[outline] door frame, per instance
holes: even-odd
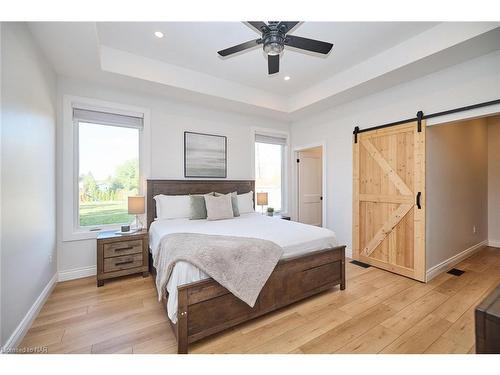
[[[296,146],[293,149],[292,157],[293,156],[292,162],[295,164],[294,171],[293,184],[295,192],[294,197],[294,212],[293,214],[294,220],[298,221],[299,201],[299,191],[298,186],[299,182],[298,175],[298,166],[296,160],[298,157],[298,153],[305,150],[318,147],[322,147],[322,215],[322,227],[327,229],[327,209],[326,211],[328,196],[326,187],[327,175],[327,170],[326,165],[327,161],[326,156],[326,151],[327,147],[326,142],[316,142],[318,143],[313,143]]]

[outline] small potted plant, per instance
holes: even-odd
[[[270,207],[268,207],[267,210],[267,216],[273,216],[274,214],[274,208]]]

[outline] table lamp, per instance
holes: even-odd
[[[130,214],[134,214],[136,217],[136,228],[134,228],[138,231],[142,230],[142,224],[140,220],[139,215],[144,214],[145,212],[145,201],[144,196],[129,196],[128,199],[128,213]]]
[[[263,209],[265,208],[263,207],[268,205],[268,193],[266,192],[258,192],[257,195],[257,205],[260,205],[262,209],[262,214],[264,213]]]

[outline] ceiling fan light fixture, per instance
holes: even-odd
[[[265,44],[263,48],[264,48],[264,52],[268,55],[274,56],[272,55],[278,55],[283,51],[284,47],[283,45],[277,42],[270,42],[272,43]]]
[[[283,51],[284,47],[284,35],[276,31],[271,31],[264,36],[263,45],[263,49],[265,53],[269,56],[279,55]]]
[[[154,35],[158,38],[162,38],[164,37],[164,33],[160,31],[156,31],[155,33],[154,31]]]

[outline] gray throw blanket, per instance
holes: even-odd
[[[261,290],[277,264],[283,252],[282,248],[273,242],[261,239],[232,236],[199,234],[195,233],[174,233],[166,236],[162,239],[159,251],[154,258],[154,265],[157,271],[156,284],[160,301],[163,296],[166,285],[176,262],[181,261],[186,261],[197,267],[207,274],[241,300],[253,307]]]

